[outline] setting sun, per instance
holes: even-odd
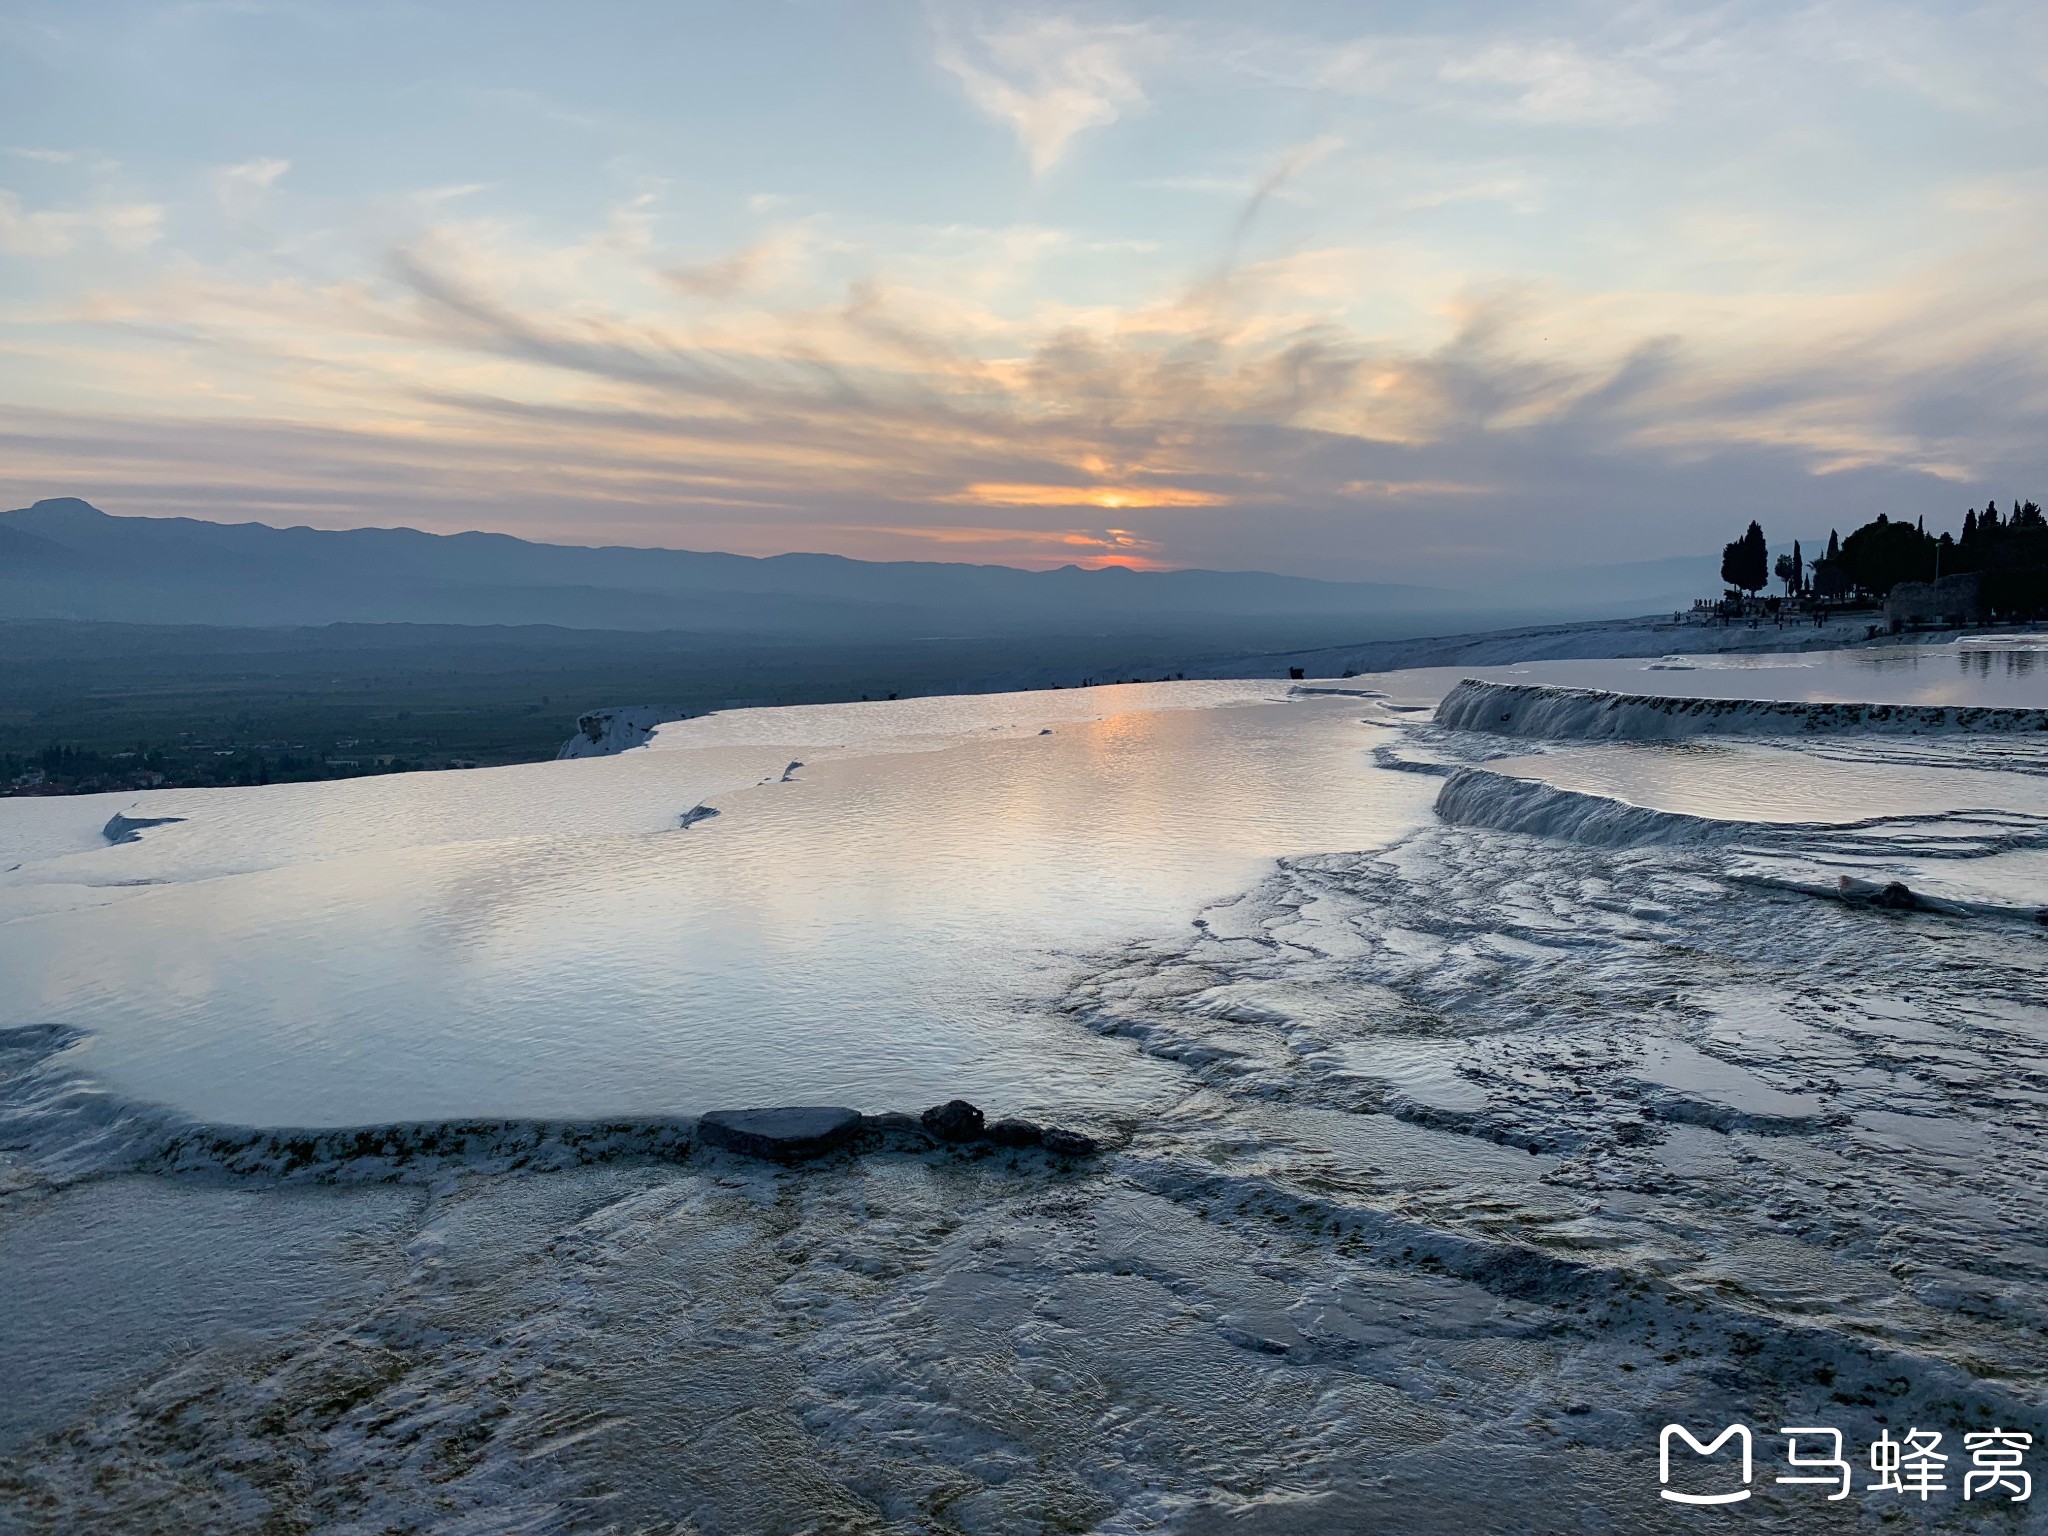
[[[958,493],[938,498],[944,503],[995,506],[1064,508],[1069,507],[1090,507],[1108,510],[1227,506],[1231,498],[1213,493],[1176,487],[1076,486],[1032,484],[975,483]]]

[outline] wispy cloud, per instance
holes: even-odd
[[[1552,40],[1532,43],[1497,43],[1467,57],[1447,61],[1439,71],[1448,82],[1500,85],[1511,88],[1505,111],[1530,122],[1623,125],[1648,121],[1662,115],[1670,99],[1667,90],[1624,59],[1596,57],[1572,42]]]
[[[1624,127],[1665,117],[1676,99],[1669,78],[1686,61],[1686,48],[1667,39],[1613,47],[1565,37],[1500,36],[1498,32],[1364,35],[1337,47],[1303,55],[1290,66],[1294,75],[1343,94],[1424,106],[1436,113],[1544,124]]]
[[[219,168],[212,176],[214,194],[221,208],[232,218],[246,218],[252,214],[290,168],[290,161],[276,157],[257,157],[240,163]]]
[[[663,268],[661,277],[678,291],[700,298],[722,300],[772,284],[778,278],[794,270],[800,261],[806,237],[801,227],[788,225],[737,251],[706,261]]]
[[[992,26],[960,28],[948,24],[940,31],[936,61],[959,81],[973,106],[1014,133],[1035,175],[1044,176],[1064,156],[1074,139],[1086,130],[1108,126],[1147,102],[1137,74],[1137,60],[1153,35],[1142,25],[1085,25],[1065,17],[1020,18]]]
[[[1439,288],[1442,334],[1419,342],[1337,324],[1294,262],[1254,263],[1237,276],[1246,301],[1219,315],[1165,280],[1149,302],[1093,313],[956,314],[941,301],[963,272],[934,265],[929,288],[815,303],[838,234],[795,256],[778,305],[702,309],[702,291],[665,301],[657,255],[593,237],[559,250],[506,247],[503,233],[449,225],[392,255],[389,287],[184,283],[101,302],[99,325],[176,333],[174,373],[262,403],[258,410],[172,421],[159,405],[89,424],[48,415],[25,427],[56,460],[68,430],[108,480],[137,488],[217,482],[224,504],[263,488],[277,503],[392,504],[393,515],[458,525],[495,505],[497,521],[573,502],[584,537],[660,538],[661,519],[687,513],[692,540],[745,549],[828,547],[882,555],[930,545],[1026,563],[1132,560],[1308,566],[1316,528],[1374,529],[1381,560],[1411,570],[1430,548],[1534,548],[1554,522],[1626,515],[1634,527],[1682,518],[1742,486],[1798,480],[1852,494],[1874,476],[1935,481],[2040,427],[2048,375],[2021,337],[2048,338],[2048,296],[2028,287],[2023,250],[1980,249],[1967,301],[1936,271],[1818,308],[1795,294],[1699,304],[1687,315],[1656,294],[1628,300],[1537,285]],[[1329,271],[1392,272],[1381,254],[1329,252]],[[1483,525],[1505,497],[1524,509],[1523,532]],[[169,375],[137,374],[135,395],[167,391]],[[1971,401],[1967,438],[1941,401]],[[1115,512],[1121,529],[1087,528],[1089,513]],[[150,505],[168,510],[184,495],[149,489]],[[92,365],[102,394],[117,385],[102,359]],[[17,438],[8,459],[33,461]]]
[[[86,241],[98,241],[119,249],[133,251],[146,248],[160,237],[164,211],[159,205],[142,203],[100,204],[80,209],[29,209],[14,192],[0,188],[0,253],[18,256],[50,258],[68,255]]]

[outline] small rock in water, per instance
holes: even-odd
[[[939,1140],[956,1143],[981,1139],[985,1133],[984,1112],[966,1100],[956,1099],[926,1110],[921,1117],[922,1126]]]
[[[1923,904],[1915,892],[1902,881],[1893,880],[1882,884],[1845,875],[1839,878],[1839,888],[1843,899],[1887,910],[1907,911],[1920,909]]]
[[[1095,1139],[1083,1133],[1056,1127],[1045,1129],[1042,1135],[1042,1144],[1045,1150],[1056,1155],[1074,1157],[1092,1155],[1100,1149]]]
[[[834,1151],[850,1142],[863,1125],[863,1116],[855,1109],[833,1106],[794,1107],[712,1111],[699,1118],[698,1135],[705,1144],[742,1154],[786,1162],[804,1161]]]
[[[1012,1147],[1035,1146],[1041,1144],[1044,1134],[1043,1129],[1032,1121],[1015,1118],[1005,1118],[989,1123],[986,1127],[986,1138],[998,1145]]]

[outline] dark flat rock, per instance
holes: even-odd
[[[862,1135],[888,1147],[922,1149],[930,1147],[935,1139],[923,1126],[918,1117],[902,1112],[891,1111],[862,1115]]]
[[[862,1128],[863,1116],[855,1109],[833,1106],[790,1107],[711,1111],[698,1121],[698,1137],[707,1145],[751,1156],[786,1162],[802,1161],[820,1156],[848,1145]]]
[[[1017,1118],[1004,1118],[987,1124],[985,1133],[988,1140],[1000,1146],[1015,1147],[1037,1146],[1042,1142],[1044,1130],[1034,1122]]]

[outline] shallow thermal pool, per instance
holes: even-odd
[[[2048,708],[2048,651],[2038,635],[1985,636],[1938,644],[1889,642],[1848,650],[1795,653],[1750,653],[1534,662],[1464,668],[1457,675],[1497,680],[1596,688],[1622,693],[1682,697]]]
[[[1611,740],[1617,719],[1662,731],[1669,712],[1557,711],[1541,744],[1431,718],[1460,669],[1321,683],[1192,683],[725,714],[663,727],[649,748],[609,759],[257,789],[0,803],[0,1368],[0,1530],[834,1533],[1671,1531],[1656,1455],[1663,1424],[1755,1426],[1752,1531],[2023,1530],[2028,1507],[1960,1499],[1961,1435],[1991,1426],[2048,1438],[2048,924],[2048,751],[2028,728],[1875,732],[1774,711],[1768,740],[1729,732],[1724,710],[1689,740]],[[1474,669],[1480,677],[1694,697],[2048,706],[2026,642],[1707,663],[1594,662]],[[1097,1156],[879,1146],[791,1169],[694,1146],[685,1114],[720,1105],[812,1100],[911,1110],[956,1094],[1091,1131]],[[1784,1425],[1835,1425],[1858,1463],[1878,1434],[1938,1429],[1957,1459],[1934,1502],[1781,1485]],[[184,818],[108,843],[112,814]],[[341,1136],[256,1135],[247,1125],[355,1127]],[[1889,881],[1941,900],[1874,903]]]
[[[458,774],[4,805],[62,823],[70,845],[0,879],[0,1026],[58,1022],[90,1031],[91,1071],[111,1087],[210,1120],[263,1125],[337,1125],[469,1115],[564,1116],[698,1112],[723,1105],[827,1101],[893,1109],[967,1092],[1005,1106],[1064,1100],[1143,1102],[1165,1090],[1152,1072],[1084,1035],[1049,1045],[1026,1000],[1056,992],[1081,952],[1183,923],[1202,903],[1251,884],[1279,854],[1380,845],[1424,820],[1434,786],[1373,769],[1367,750],[1377,735],[1344,700],[1290,699],[1272,684],[1167,684],[1002,698],[734,713],[664,729],[655,749],[607,759]],[[108,847],[98,827],[114,810],[187,819]],[[706,799],[722,814],[683,831],[678,816]]]
[[[1570,791],[1611,797],[1636,805],[1729,822],[1834,823],[1980,810],[2005,810],[2048,818],[2048,776],[2016,769],[2008,749],[1989,770],[1982,751],[1968,740],[1914,744],[1910,760],[1851,751],[1832,741],[1819,750],[1735,739],[1585,745],[1492,761],[1492,771],[1541,781]],[[2048,769],[2048,752],[2035,752],[2024,766]]]

